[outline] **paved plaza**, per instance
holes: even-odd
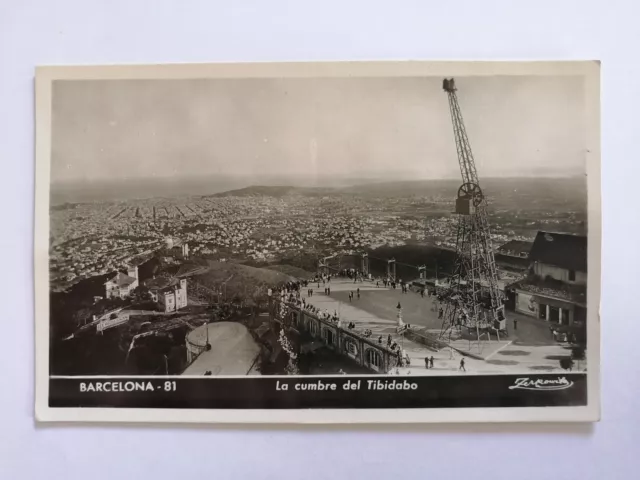
[[[547,325],[539,320],[508,312],[509,338],[494,338],[472,346],[471,351],[485,360],[464,355],[453,349],[444,349],[437,352],[395,333],[397,322],[397,304],[401,304],[403,321],[414,329],[439,333],[441,326],[433,299],[411,291],[403,294],[399,288],[393,289],[380,286],[376,287],[375,282],[356,282],[352,280],[335,278],[330,281],[331,295],[324,294],[324,286],[310,285],[315,290],[312,297],[304,297],[306,301],[323,310],[338,314],[344,325],[352,321],[360,333],[369,328],[375,341],[381,335],[385,343],[389,333],[410,357],[410,365],[399,369],[399,374],[434,375],[443,375],[472,373],[479,374],[563,372],[559,363],[560,358],[570,356],[570,349],[554,341]],[[469,350],[469,341],[459,340],[451,345],[462,351]],[[426,369],[424,360],[426,356],[434,358],[434,368]],[[459,369],[461,358],[465,358],[465,372]],[[355,292],[353,300],[349,301],[349,291]],[[360,288],[360,299],[355,293]],[[517,320],[517,329],[513,329],[515,320]]]

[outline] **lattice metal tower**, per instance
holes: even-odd
[[[444,79],[443,88],[448,96],[458,159],[462,178],[462,184],[458,191],[455,211],[459,216],[457,235],[455,266],[445,298],[443,308],[441,338],[451,341],[466,332],[470,338],[477,339],[479,349],[481,337],[492,332],[504,331],[506,327],[503,295],[498,286],[498,276],[491,242],[490,231],[487,215],[487,201],[479,183],[474,159],[465,128],[456,93],[457,89],[453,79]]]

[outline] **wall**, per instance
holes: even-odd
[[[329,347],[335,350],[340,354],[347,356],[360,365],[371,370],[376,373],[386,373],[397,364],[397,355],[383,345],[379,344],[374,340],[365,338],[346,328],[338,327],[337,323],[323,319],[310,312],[288,304],[286,308],[287,314],[276,313],[273,319],[287,326],[291,326],[300,331],[306,331],[316,340],[322,341]],[[327,332],[332,332],[329,336]]]
[[[574,320],[575,305],[565,301],[557,299],[549,298],[543,296],[533,295],[526,292],[517,291],[516,296],[516,311],[523,314],[538,318],[545,317],[543,321],[550,321],[549,317],[551,312],[547,313],[547,306],[562,309],[563,324],[572,324]]]
[[[185,344],[187,356],[187,363],[190,364],[204,351],[206,347],[206,343],[195,343],[189,340],[189,335],[192,331],[191,330],[185,334]],[[208,328],[208,325],[205,327]]]
[[[187,283],[184,279],[180,281],[180,288],[175,290],[175,295],[176,309],[180,309],[186,307],[188,302],[187,291]]]
[[[586,272],[575,271],[575,281],[569,281],[569,270],[554,266],[537,262],[534,266],[534,273],[544,278],[550,276],[555,279],[563,282],[575,284],[586,284],[587,278]]]
[[[637,113],[640,109],[640,65],[635,60],[640,39],[640,3],[634,0],[542,0],[531,2],[458,0],[453,4],[445,1],[401,0],[390,2],[375,0],[296,2],[248,0],[241,2],[159,0],[152,5],[128,0],[51,0],[3,2],[0,17],[0,60],[3,76],[0,85],[0,149],[5,181],[0,193],[4,211],[2,248],[6,252],[2,290],[12,301],[4,304],[4,334],[7,339],[0,374],[4,384],[0,413],[5,441],[0,449],[0,478],[38,479],[47,478],[106,480],[117,478],[175,479],[183,476],[246,479],[312,480],[356,478],[416,480],[430,478],[513,480],[597,480],[634,475],[640,468],[637,442],[640,414],[634,392],[640,391],[640,351],[637,347],[640,324],[628,310],[629,300],[637,297],[640,250],[635,247],[640,230],[628,195],[635,191],[640,164],[637,160]],[[40,426],[33,420],[34,370],[33,272],[34,66],[46,64],[89,64],[384,59],[600,59],[603,66],[603,140],[607,160],[602,162],[603,208],[603,298],[600,312],[603,326],[602,398],[604,419],[598,424],[508,424],[344,426],[195,426],[74,425]],[[468,127],[471,142],[485,131],[500,139],[504,137],[480,119]],[[455,150],[442,153],[455,162]]]
[[[162,311],[167,312],[171,312],[175,310],[175,295],[174,291],[170,291],[166,292],[160,291],[158,294],[158,303]]]
[[[128,286],[125,290],[126,291],[126,295],[131,295],[135,289],[136,288],[138,287],[138,281],[137,279],[129,285]]]
[[[576,278],[575,283],[585,285],[587,284],[588,275],[587,272],[576,271]]]
[[[520,313],[531,316],[535,317],[539,317],[539,304],[534,300],[534,296],[525,292],[517,291],[516,294],[515,310]]]
[[[120,297],[120,290],[115,282],[114,282],[109,281],[105,283],[105,294],[106,298]]]

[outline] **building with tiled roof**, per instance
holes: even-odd
[[[127,269],[127,274],[119,271],[117,272],[104,283],[105,287],[105,298],[124,298],[130,295],[139,284],[138,277],[138,268],[134,266]]]
[[[576,282],[577,277],[584,276],[582,283],[586,284],[587,262],[587,237],[577,235],[558,233],[554,233],[539,231],[535,239],[529,255],[530,260],[540,265],[550,266],[566,271],[566,277],[558,278],[560,280],[571,282]],[[555,278],[560,272],[548,268],[540,269],[536,273],[542,276],[550,275]]]
[[[521,313],[539,318],[548,322],[566,326],[586,322],[587,251],[587,237],[567,234],[545,232],[539,231],[529,254],[530,266],[530,275],[525,279],[511,286],[515,291],[515,310]]]

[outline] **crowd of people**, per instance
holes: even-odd
[[[307,297],[313,297],[313,288],[309,288],[311,283],[319,283],[322,281],[326,284],[330,279],[325,278],[321,280],[320,278],[313,278],[312,281],[307,280],[303,280],[295,282],[286,282],[280,289],[276,289],[275,294],[280,297],[281,303],[292,305],[312,314],[324,320],[334,323],[339,323],[339,318],[337,312],[331,313],[326,310],[322,310],[307,301],[301,294],[302,288],[307,287]],[[325,287],[325,293],[328,293]]]
[[[343,327],[354,334],[367,339],[373,337],[373,332],[370,328],[358,332],[356,323],[351,321],[345,325],[341,324],[340,317],[336,311],[331,313],[325,309],[320,309],[305,299],[314,296],[314,287],[318,288],[323,287],[325,295],[331,296],[331,279],[338,277],[352,279],[356,283],[370,277],[355,269],[346,269],[334,274],[319,274],[308,280],[302,280],[294,282],[287,282],[276,292],[283,303],[295,306],[325,321],[335,324],[339,327]],[[385,341],[381,334],[377,339],[377,344],[385,347],[397,358],[397,366],[410,366],[410,358],[389,334]],[[438,312],[438,318],[442,319],[444,314],[443,306],[448,300],[445,295],[436,291],[435,287],[425,286],[416,291],[422,296],[435,297],[432,310]],[[400,288],[403,293],[408,293],[409,285],[401,279],[396,280],[389,278],[383,278],[375,280],[377,288],[381,284],[386,288]],[[349,292],[348,297],[350,302],[361,297],[360,287]],[[434,356],[425,358],[425,368],[433,368]],[[464,324],[466,320],[466,312],[461,312],[460,324]],[[301,295],[302,288],[306,288],[306,298]],[[463,363],[460,369],[464,369]]]
[[[324,286],[325,294],[330,296],[330,286],[332,275],[317,275],[310,280],[303,280],[295,282],[286,282],[280,289],[276,289],[275,295],[280,297],[281,303],[292,305],[321,319],[335,324],[339,327],[342,327],[338,314],[335,310],[333,314],[326,310],[321,309],[307,301],[301,294],[302,288],[307,288],[307,298],[312,297],[314,292],[312,285],[315,284],[319,289],[321,284]],[[390,333],[387,338],[386,347],[398,356],[399,365],[409,364],[409,356],[405,356],[400,347],[392,338]],[[357,335],[369,339],[374,335],[372,329],[357,330],[356,322],[350,322],[344,327],[348,330]],[[352,270],[341,271],[339,276],[344,276],[348,278],[361,279],[360,272]],[[352,301],[354,297],[360,298],[360,290],[358,287],[355,292],[351,291],[349,294],[349,300]],[[379,335],[378,342],[379,345],[383,345],[383,337]]]

